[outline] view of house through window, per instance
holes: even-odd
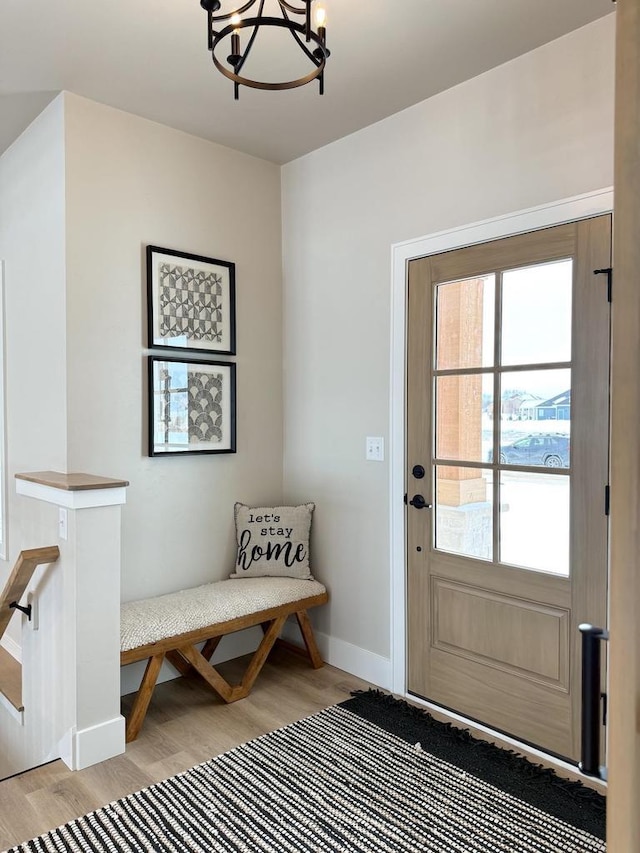
[[[483,277],[439,284],[436,288],[435,383],[435,547],[440,550],[539,571],[569,575],[569,515],[571,447],[571,305],[573,262],[569,259],[509,270],[502,270]]]

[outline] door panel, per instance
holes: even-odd
[[[456,667],[456,678],[451,677],[450,666],[451,656],[436,649],[432,656],[431,669],[432,691],[439,696],[438,704],[455,711],[463,709],[466,716],[535,745],[543,745],[546,750],[557,755],[564,755],[567,733],[571,725],[571,714],[566,693],[546,688],[543,695],[542,688],[518,679],[510,673],[493,670],[490,679],[485,678],[483,667],[474,662],[461,659]],[[490,718],[487,717],[487,707],[492,709]],[[515,732],[513,723],[514,719],[518,724]]]
[[[432,577],[431,593],[432,615],[432,647],[507,672],[511,672],[533,681],[553,685],[565,691],[569,690],[567,656],[569,611],[542,605],[470,586],[455,583]],[[516,635],[520,642],[516,645],[510,639]]]
[[[603,509],[608,467],[609,314],[605,283],[593,271],[610,265],[610,217],[604,216],[412,261],[409,265],[407,453],[407,492],[423,494],[427,507],[408,506],[408,690],[557,754],[576,759],[579,747],[579,622],[606,625],[607,520]],[[416,481],[410,471],[417,464],[425,467],[425,478]]]

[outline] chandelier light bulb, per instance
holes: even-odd
[[[321,6],[316,8],[315,13],[315,22],[317,27],[326,27],[326,9]]]
[[[230,24],[235,27],[237,27],[242,21],[241,15],[236,12],[231,16],[230,20]]]

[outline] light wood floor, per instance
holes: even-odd
[[[349,698],[350,691],[370,687],[364,682],[330,666],[314,671],[303,658],[282,650],[275,650],[262,671],[250,696],[232,705],[225,705],[198,679],[178,679],[157,686],[140,737],[128,746],[125,754],[81,771],[71,772],[60,760],[0,783],[0,851],[26,840],[123,796],[189,768],[246,741]],[[247,661],[241,659],[220,665],[221,672],[230,680],[240,677]],[[133,697],[123,697],[123,714],[128,712]]]

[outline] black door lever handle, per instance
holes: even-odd
[[[424,497],[420,494],[416,494],[408,503],[416,508],[416,509],[431,508],[432,504],[426,502]]]

